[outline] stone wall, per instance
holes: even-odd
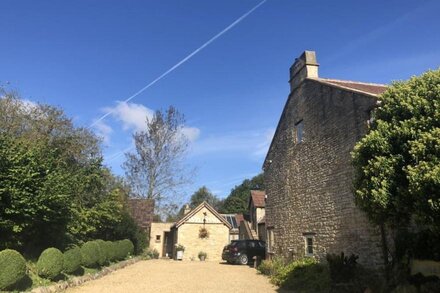
[[[314,256],[322,260],[327,253],[354,253],[360,256],[359,262],[369,267],[376,267],[382,265],[379,231],[369,223],[365,215],[355,205],[352,189],[353,171],[350,154],[356,142],[365,134],[370,111],[375,105],[375,99],[369,96],[336,88],[311,79],[305,79],[295,89],[288,99],[264,166],[264,172],[267,197],[266,204],[266,227],[273,227],[274,243],[274,252],[287,258],[298,258],[305,255],[305,236],[313,237]],[[304,125],[303,142],[296,143],[295,125],[302,120]]]
[[[206,208],[202,208],[199,212],[189,219],[177,229],[177,243],[182,244],[185,248],[183,260],[189,260],[193,258],[198,261],[198,255],[201,250],[207,253],[207,261],[221,261],[222,248],[229,243],[229,228],[223,223]],[[203,226],[209,231],[209,238],[199,238],[199,231]],[[203,225],[203,219],[206,219],[205,225]]]
[[[149,248],[154,249],[155,249],[159,252],[159,256],[161,257],[165,257],[164,252],[165,231],[166,232],[170,232],[171,228],[171,226],[175,223],[153,223],[151,224],[150,237]],[[158,241],[157,236],[161,236],[159,240]],[[172,241],[172,238],[167,241]],[[172,243],[169,244],[172,245]]]

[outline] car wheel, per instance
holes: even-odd
[[[248,263],[248,258],[246,254],[244,254],[240,256],[239,259],[239,263],[243,265],[249,264]]]

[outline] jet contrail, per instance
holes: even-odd
[[[172,72],[194,56],[218,38],[234,27],[248,16],[259,7],[264,4],[268,0],[264,0],[259,3],[228,26],[206,42],[187,56],[151,82],[135,93],[131,96],[127,98],[124,102],[128,102],[134,98],[139,95]],[[90,128],[94,126],[101,121],[111,114],[114,111],[109,111],[93,122],[89,127]]]

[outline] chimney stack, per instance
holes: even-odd
[[[191,210],[188,204],[186,204],[184,208],[184,215],[188,214]]]
[[[290,84],[291,92],[298,87],[305,78],[318,78],[318,70],[319,64],[317,63],[315,51],[304,51],[300,57],[296,59],[294,63],[290,68],[290,78],[289,82]]]

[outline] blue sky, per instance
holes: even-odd
[[[224,34],[181,66],[128,103],[122,102],[166,71],[260,2],[259,0],[233,0],[95,1],[86,0],[66,1],[37,1],[3,0],[1,6],[0,29],[0,85],[8,82],[10,87],[18,90],[23,97],[32,101],[52,104],[62,107],[78,126],[89,126],[109,110],[114,112],[92,128],[104,137],[103,150],[107,163],[116,174],[123,175],[121,166],[124,156],[117,155],[131,146],[131,132],[141,128],[145,115],[151,115],[152,111],[175,105],[187,118],[186,131],[192,142],[187,164],[198,169],[193,183],[182,190],[182,197],[188,196],[201,185],[205,185],[221,197],[226,196],[234,185],[260,172],[263,160],[289,91],[288,82],[288,68],[303,50],[315,50],[320,64],[320,76],[324,77],[382,83],[406,78],[440,66],[440,1],[402,0],[378,1],[317,1],[269,0],[233,28]]]

